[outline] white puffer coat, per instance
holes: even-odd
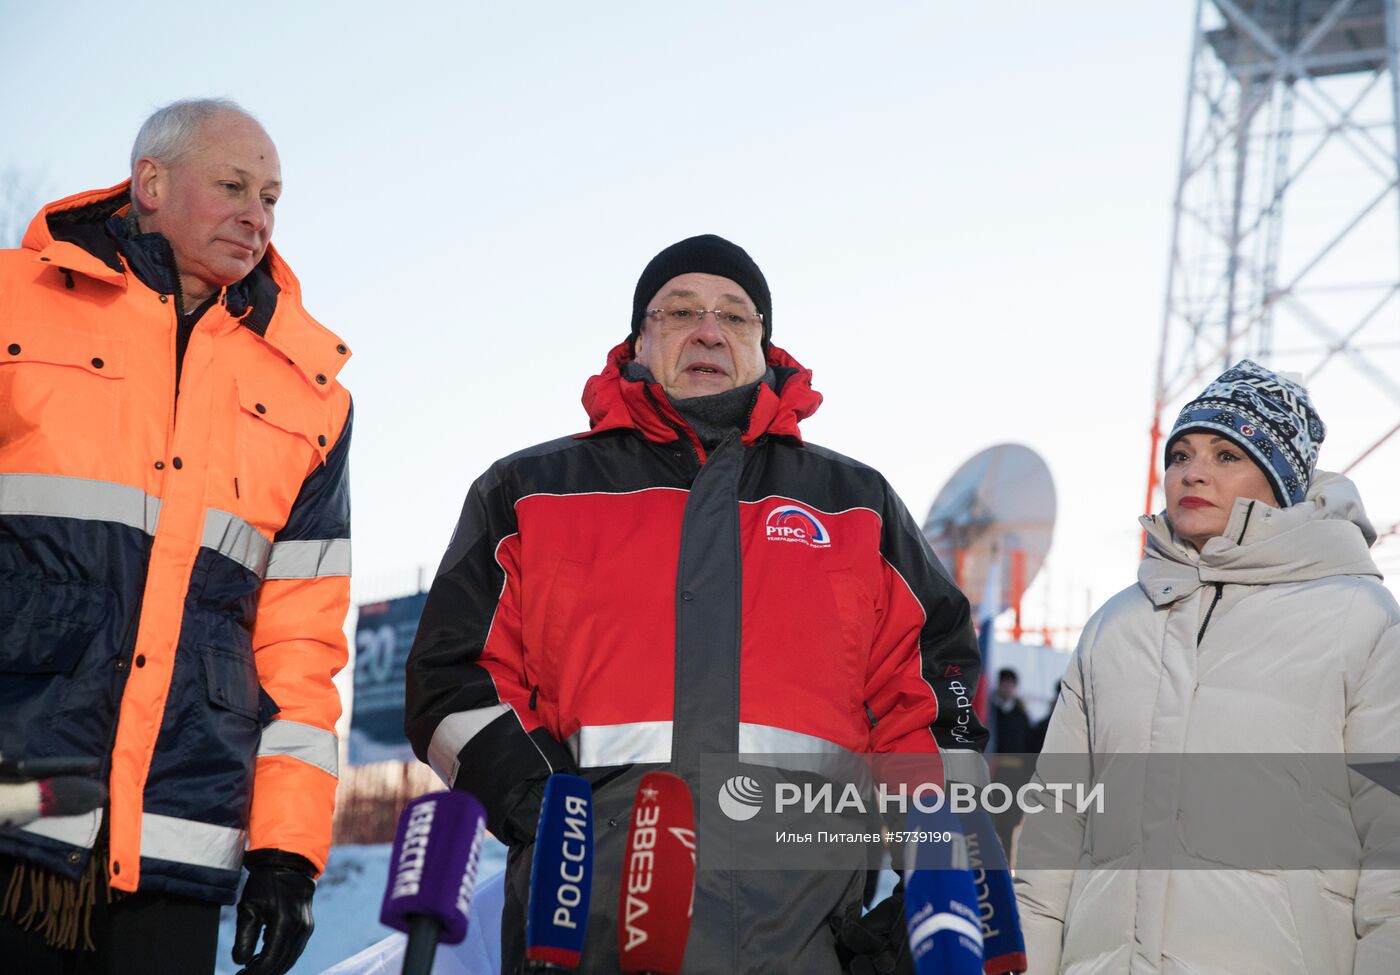
[[[1143,518],[1149,542],[1137,585],[1117,594],[1090,620],[1067,670],[1043,752],[1092,755],[1091,766],[1111,754],[1167,755],[1209,753],[1400,754],[1400,609],[1368,553],[1376,535],[1348,478],[1319,472],[1305,501],[1286,510],[1243,499],[1236,501],[1224,535],[1207,542],[1199,554],[1174,539],[1162,515]],[[1353,855],[1361,870],[1123,869],[1089,856],[1082,817],[1028,818],[1022,844],[1047,843],[1080,857],[1081,870],[1020,870],[1015,880],[1033,975],[1395,975],[1400,972],[1400,870],[1375,867],[1381,853],[1394,865],[1400,840],[1400,797],[1358,776],[1345,777],[1323,840]],[[1178,797],[1148,785],[1139,822],[1184,822]],[[1172,834],[1182,857],[1205,862],[1189,840]],[[1297,806],[1319,799],[1299,784]]]

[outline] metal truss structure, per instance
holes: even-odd
[[[1183,402],[1241,357],[1301,375],[1329,428],[1319,466],[1346,472],[1359,482],[1381,532],[1400,520],[1400,179],[1400,75],[1397,71],[1397,0],[1198,0],[1156,383],[1146,509],[1158,508],[1163,440]]]

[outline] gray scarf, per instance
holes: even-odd
[[[766,383],[772,389],[775,384],[774,372],[770,366],[758,381],[714,394],[681,399],[667,398],[695,433],[706,450],[712,450],[731,432],[737,430],[742,434],[745,430],[757,396],[759,385]],[[627,379],[656,383],[655,379],[646,367],[634,361],[626,364],[623,375]]]

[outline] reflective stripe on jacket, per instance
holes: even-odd
[[[223,299],[203,313],[190,338],[175,390],[177,302],[131,275],[103,225],[127,204],[127,183],[52,203],[35,218],[19,250],[0,251],[0,749],[7,757],[100,756],[110,786],[109,865],[114,889],[157,889],[231,904],[245,846],[281,848],[325,865],[336,782],[338,695],[330,680],[347,659],[343,623],[348,606],[350,398],[335,378],[349,350],[301,308],[299,283],[272,249],[245,282],[251,303],[232,312]],[[74,877],[84,868],[102,824],[98,815],[41,820],[20,834],[0,835],[0,850]]]
[[[627,815],[642,764],[693,778],[706,754],[770,755],[981,750],[986,734],[957,688],[976,688],[980,663],[966,600],[940,567],[902,503],[876,470],[799,439],[798,423],[820,404],[807,371],[776,347],[769,356],[777,387],[758,386],[747,429],[706,452],[657,385],[622,378],[629,347],[624,342],[584,393],[592,430],[518,453],[495,464],[473,487],[426,604],[408,666],[407,731],[417,753],[449,782],[482,798],[492,830],[512,843],[504,952],[523,950],[519,921],[530,863],[511,813],[554,771],[580,769],[596,786],[598,845],[585,971],[616,971],[616,894]],[[700,870],[686,972],[837,971],[828,918],[860,895],[861,881],[848,873]]]

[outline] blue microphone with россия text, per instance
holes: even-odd
[[[391,874],[379,918],[383,924],[409,934],[402,969],[403,975],[430,975],[438,941],[457,945],[466,937],[469,911],[485,832],[485,811],[478,800],[462,791],[442,791],[415,798],[401,813],[391,856]]]
[[[547,779],[536,834],[526,918],[526,954],[528,971],[574,970],[580,964],[587,925],[592,882],[593,852],[592,789],[586,780],[574,775],[558,772]]]

